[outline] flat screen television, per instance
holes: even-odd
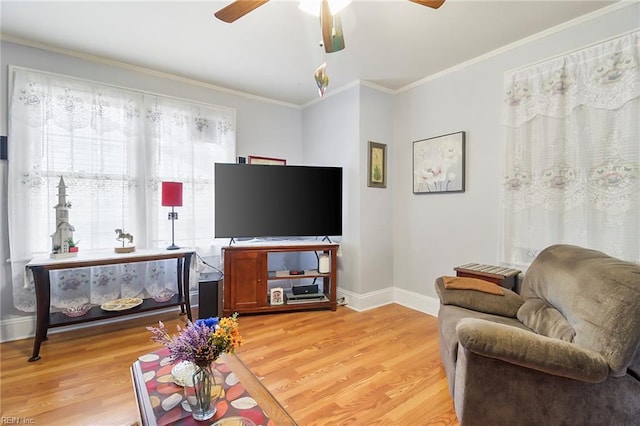
[[[342,235],[342,167],[261,165],[215,163],[215,238],[291,237],[325,237]]]

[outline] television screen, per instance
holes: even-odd
[[[215,163],[215,238],[338,236],[342,235],[342,167],[290,166]]]

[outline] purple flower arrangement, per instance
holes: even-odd
[[[200,367],[210,366],[222,353],[234,353],[236,348],[242,344],[242,338],[238,331],[237,313],[229,317],[200,319],[194,323],[188,321],[186,327],[177,326],[178,335],[170,335],[164,324],[160,321],[158,327],[146,327],[153,334],[152,340],[162,344],[168,348],[173,361],[188,361]]]

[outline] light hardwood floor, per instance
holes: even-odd
[[[359,313],[341,306],[336,312],[320,311],[244,316],[238,318],[245,343],[236,353],[281,403],[300,425],[457,425],[438,350],[436,318],[396,304],[392,304]],[[0,344],[0,415],[4,418],[19,418],[23,424],[31,420],[37,425],[131,425],[137,422],[138,414],[128,369],[138,356],[159,349],[144,327],[163,320],[171,330],[186,320],[174,312],[60,333],[51,333],[41,349],[42,360],[32,363],[27,362],[34,342],[30,339]]]

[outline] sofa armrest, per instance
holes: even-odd
[[[457,323],[456,330],[460,344],[466,349],[479,355],[501,360],[509,363],[549,374],[592,383],[598,383],[603,381],[609,376],[609,367],[605,359],[598,353],[565,341],[544,336],[522,329],[485,320],[472,318],[464,318]]]

